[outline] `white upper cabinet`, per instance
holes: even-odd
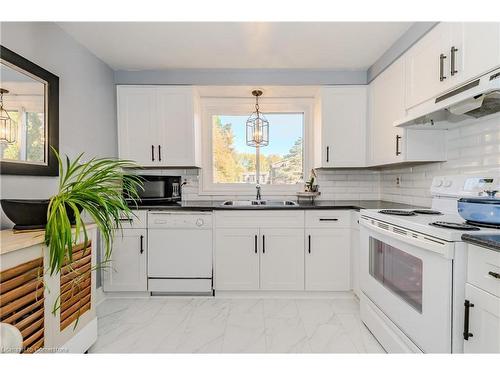
[[[370,84],[369,101],[370,126],[369,129],[369,154],[370,164],[378,165],[389,164],[404,161],[400,151],[400,141],[403,134],[403,129],[394,127],[393,122],[397,119],[404,117],[405,113],[404,90],[404,62],[402,58],[395,62],[382,73]]]
[[[139,164],[144,166],[153,164],[157,156],[154,148],[158,141],[156,118],[156,92],[148,87],[121,87],[119,86],[117,90],[117,110],[118,132],[118,143],[119,157],[125,159],[132,160]]]
[[[455,77],[457,84],[460,84],[477,77],[499,66],[500,66],[500,22],[468,22],[464,23],[452,23],[453,29],[452,45],[449,49],[448,53],[450,56],[450,68],[449,75]]]
[[[316,101],[314,139],[315,167],[366,167],[366,135],[367,113],[367,86],[332,86],[321,88]]]
[[[411,108],[446,90],[450,86],[449,69],[450,57],[447,55],[452,43],[452,25],[449,23],[440,23],[412,47],[404,56],[406,68],[406,108]]]
[[[198,98],[193,87],[180,86],[118,86],[117,95],[119,154],[120,158],[133,160],[142,166],[189,167],[200,166],[199,137],[200,126],[198,104]]]
[[[445,130],[419,130],[396,128],[393,123],[406,115],[405,104],[405,60],[403,56],[396,61],[374,80],[370,83],[369,102],[369,143],[368,147],[369,151],[368,163],[370,166],[385,165],[397,163],[408,162],[441,161],[446,160],[445,135]]]
[[[500,66],[500,23],[444,23],[439,24],[412,47],[404,56],[406,67],[406,108],[410,109],[460,85],[495,68]]]

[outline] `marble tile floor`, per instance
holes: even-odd
[[[154,297],[145,299],[107,299],[97,306],[98,324],[98,340],[89,351],[93,353],[384,353],[383,349],[374,337],[361,321],[359,315],[359,304],[356,298],[308,299],[248,299]]]

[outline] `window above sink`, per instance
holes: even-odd
[[[252,111],[255,104],[251,98],[202,98],[203,160],[201,175],[200,194],[213,195],[245,194],[254,196],[256,181],[256,148],[246,145],[246,122]],[[269,145],[260,148],[260,183],[264,194],[284,195],[293,194],[302,189],[304,177],[310,166],[312,119],[313,98],[262,98],[259,102],[261,109],[269,122]]]

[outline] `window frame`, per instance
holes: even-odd
[[[213,183],[213,174],[212,115],[234,115],[251,114],[256,102],[250,98],[201,98],[202,148],[202,167],[200,175],[199,195],[254,195],[256,183]],[[313,108],[314,102],[313,98],[260,98],[259,102],[264,114],[279,113],[303,113],[304,118],[303,129],[303,161],[304,179],[308,178],[308,171],[312,168],[313,116]],[[274,185],[262,184],[262,193],[266,195],[293,195],[302,188],[301,183],[295,184],[284,184]]]

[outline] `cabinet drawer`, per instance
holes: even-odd
[[[472,284],[496,296],[500,297],[500,270],[500,252],[491,250],[478,246],[468,244],[468,270],[467,281]]]
[[[305,217],[305,221],[306,227],[311,228],[345,228],[350,227],[351,215],[350,211],[338,210],[311,210],[306,212]]]
[[[238,228],[261,227],[284,228],[304,228],[304,211],[300,210],[284,210],[267,211],[263,210],[238,210],[216,211],[216,227],[223,228]]]
[[[133,210],[132,212],[133,214],[129,221],[124,215],[120,220],[121,220],[121,224],[123,229],[143,229],[147,228],[147,211],[145,210]]]

